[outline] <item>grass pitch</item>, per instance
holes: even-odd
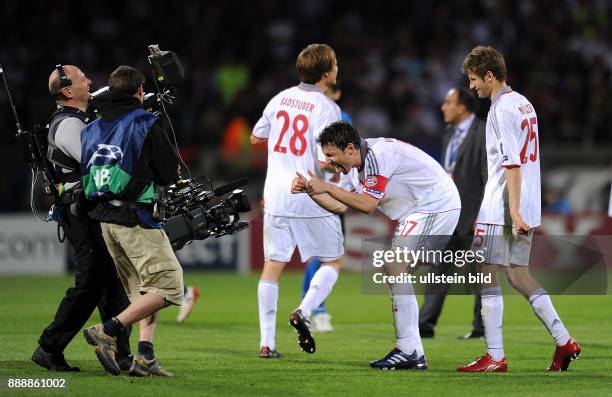
[[[389,297],[382,295],[362,295],[359,275],[342,274],[328,303],[336,332],[316,336],[317,352],[311,356],[298,350],[296,333],[286,324],[289,313],[299,303],[301,274],[285,274],[281,281],[277,330],[277,349],[285,355],[282,360],[261,360],[258,356],[257,276],[240,276],[232,274],[186,274],[187,283],[201,287],[202,295],[192,315],[185,324],[178,326],[174,321],[178,308],[165,309],[162,314],[155,345],[156,353],[165,367],[177,373],[177,377],[144,379],[108,375],[103,370],[90,347],[79,333],[66,351],[67,361],[81,368],[82,372],[68,375],[48,372],[29,361],[40,333],[50,321],[64,292],[72,282],[71,277],[0,278],[0,378],[3,382],[0,396],[27,395],[124,396],[283,395],[303,396],[352,395],[416,396],[556,396],[596,395],[607,396],[612,395],[612,318],[610,314],[612,296],[557,296],[552,298],[562,319],[572,334],[583,346],[583,356],[564,373],[546,373],[555,346],[546,330],[535,317],[526,301],[517,295],[505,297],[504,337],[510,372],[506,374],[458,374],[454,369],[484,353],[484,341],[461,341],[456,338],[469,331],[473,301],[472,296],[449,296],[437,328],[436,338],[423,340],[430,369],[424,372],[406,371],[386,372],[369,369],[368,362],[383,356],[393,347],[394,335]],[[6,378],[67,378],[68,388],[64,390],[38,389],[19,390],[6,388]],[[137,329],[132,333],[132,345],[136,348],[137,334]],[[93,324],[99,321],[96,313],[88,323]]]

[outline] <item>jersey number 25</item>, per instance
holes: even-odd
[[[530,117],[532,118],[522,120],[520,127],[523,132],[526,128],[526,136],[525,141],[521,150],[520,155],[521,164],[525,164],[529,161],[535,162],[537,160],[538,150],[538,145],[537,134],[533,127],[537,128],[537,121],[536,117]],[[531,154],[527,155],[527,151],[530,141],[534,141],[533,149]]]

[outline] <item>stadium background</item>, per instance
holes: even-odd
[[[248,193],[254,208],[259,201],[265,175],[265,148],[253,148],[248,141],[249,132],[269,99],[280,90],[296,83],[295,55],[311,42],[328,42],[337,52],[343,96],[338,104],[351,115],[356,127],[365,136],[390,136],[410,142],[438,159],[444,126],[439,108],[447,89],[467,82],[458,69],[464,56],[475,44],[492,44],[505,55],[509,71],[508,83],[532,101],[539,117],[543,188],[544,232],[554,235],[611,234],[612,227],[606,215],[612,176],[612,3],[605,1],[475,1],[385,2],[367,0],[358,2],[317,0],[288,2],[275,1],[165,2],[134,0],[96,5],[90,2],[6,1],[0,19],[0,61],[6,72],[22,125],[44,124],[54,107],[47,91],[47,77],[56,63],[79,65],[93,82],[93,89],[103,87],[110,72],[121,63],[136,66],[150,76],[146,45],[154,44],[178,54],[185,68],[186,80],[177,85],[177,100],[169,109],[177,134],[180,150],[193,175],[207,175],[219,184],[244,175],[251,177]],[[56,245],[54,224],[41,224],[29,211],[29,176],[13,140],[14,126],[4,89],[0,89],[0,157],[3,161],[0,182],[0,283],[5,286],[3,298],[13,297],[13,288],[26,288],[30,283],[48,289],[46,313],[21,328],[33,336],[49,317],[70,278],[58,277],[52,287],[36,277],[24,279],[14,275],[66,274],[67,247]],[[260,209],[256,208],[246,217],[255,220],[251,229],[233,238],[194,243],[179,254],[186,268],[229,271],[229,275],[188,273],[188,277],[203,286],[212,302],[219,302],[215,283],[228,283],[235,271],[248,274],[261,265]],[[357,268],[362,237],[385,232],[390,224],[355,214],[348,217],[347,254]],[[193,321],[197,324],[232,324],[232,320],[216,316],[218,308],[209,308]],[[449,322],[452,333],[468,322],[468,316]],[[359,278],[346,278],[358,291],[345,287],[339,291],[359,294]],[[254,275],[240,282],[254,295]],[[486,116],[489,101],[479,101],[479,116]],[[8,305],[1,310],[6,319],[17,317]],[[287,284],[296,286],[296,294],[299,275],[289,276]],[[338,298],[336,310],[341,310],[339,302],[351,301],[350,295]],[[16,312],[32,308],[26,300]],[[25,373],[36,374],[23,363]],[[388,324],[379,328],[389,334]],[[598,347],[610,350],[609,342]],[[570,304],[580,308],[582,300]],[[154,89],[148,80],[147,91]]]

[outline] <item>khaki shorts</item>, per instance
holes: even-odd
[[[166,233],[159,229],[146,229],[139,226],[131,227],[101,222],[102,234],[109,252],[115,263],[119,277],[131,302],[138,298],[143,293],[154,293],[160,296],[169,304],[182,305],[183,297],[183,271],[173,251]]]
[[[525,236],[521,236],[517,235],[513,227],[500,225],[476,223],[475,228],[475,234],[472,245],[472,250],[476,251],[480,250],[484,251],[484,263],[505,266],[513,265],[528,266],[532,243],[533,229]]]

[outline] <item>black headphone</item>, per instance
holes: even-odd
[[[56,68],[58,70],[60,79],[60,89],[64,87],[72,85],[72,80],[68,79],[66,75],[63,67],[62,64],[58,64],[57,63]]]

